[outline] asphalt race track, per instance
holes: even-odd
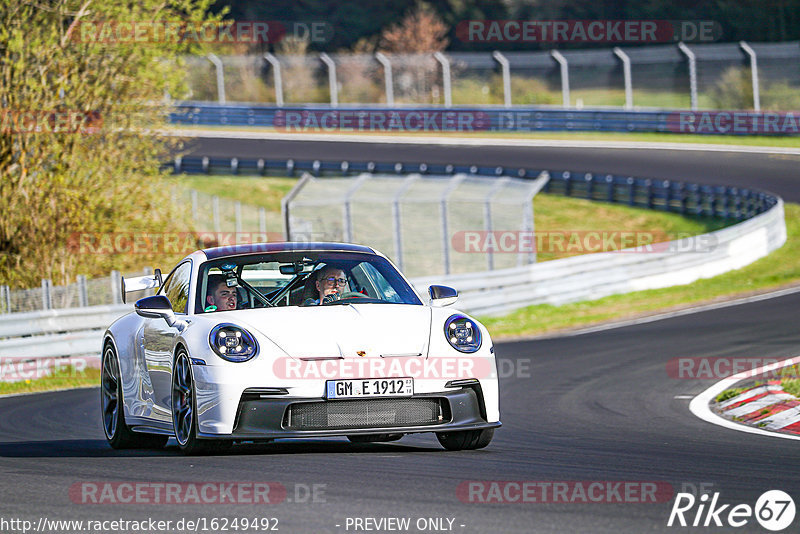
[[[497,344],[498,358],[512,361],[513,372],[501,379],[501,415],[504,424],[489,447],[481,451],[446,452],[432,435],[411,436],[394,443],[355,445],[341,439],[286,441],[262,446],[242,445],[222,456],[184,458],[172,441],[165,450],[117,452],[107,447],[99,421],[99,390],[79,390],[0,399],[0,499],[8,516],[26,519],[170,519],[275,517],[281,532],[367,532],[346,527],[348,518],[411,518],[410,532],[448,532],[448,521],[438,531],[429,524],[417,529],[418,518],[453,518],[451,531],[469,533],[498,532],[633,532],[701,530],[666,527],[672,501],[653,503],[485,503],[461,501],[457,488],[467,481],[600,482],[655,482],[675,493],[700,487],[720,494],[720,504],[754,504],[761,493],[775,488],[800,497],[800,470],[797,466],[797,444],[790,440],[746,434],[702,422],[688,411],[689,399],[713,382],[670,378],[665,367],[670,358],[705,356],[784,358],[800,354],[800,334],[796,325],[800,292],[773,299],[583,335]],[[206,140],[195,150],[205,155],[349,159],[421,160],[445,162],[468,158],[469,162],[616,172],[717,183],[746,184],[776,192],[788,200],[800,200],[795,160],[773,156],[572,149],[465,149],[445,147],[402,147],[262,142],[257,144]],[[83,504],[72,486],[83,483],[126,482],[232,482],[236,481],[277,482],[287,488],[287,500],[271,505],[124,504]],[[753,518],[737,532],[765,532]],[[317,503],[306,494],[311,486],[318,485]],[[696,507],[686,517],[693,521]]]

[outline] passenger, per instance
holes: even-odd
[[[218,274],[213,274],[208,276],[207,287],[206,307],[204,311],[217,311],[236,310],[238,297],[236,287],[228,287],[225,276]]]

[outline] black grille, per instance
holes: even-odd
[[[376,399],[298,403],[290,405],[285,412],[284,427],[294,430],[306,430],[376,428],[441,424],[450,421],[449,406],[440,398],[406,398],[404,399]]]

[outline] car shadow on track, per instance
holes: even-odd
[[[104,439],[62,439],[55,440],[0,442],[0,457],[22,458],[85,457],[126,457],[181,456],[181,452],[171,439],[163,449],[143,449],[113,450]],[[263,444],[237,444],[229,450],[212,454],[214,456],[226,456],[292,454],[339,454],[356,453],[360,454],[381,453],[391,453],[448,452],[433,443],[428,447],[398,443],[379,443],[357,444],[342,440],[286,440]]]

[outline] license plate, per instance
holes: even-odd
[[[367,379],[345,380],[330,380],[326,382],[326,398],[331,399],[374,397],[407,397],[413,395],[413,378],[395,378],[393,379]]]

